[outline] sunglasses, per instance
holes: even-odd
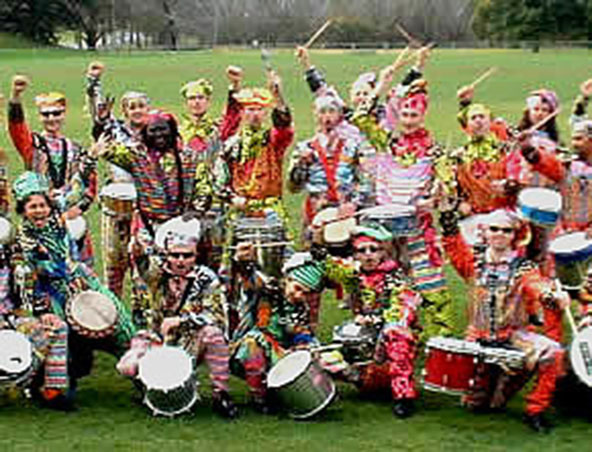
[[[369,246],[365,246],[357,247],[355,250],[356,253],[363,254],[372,254],[376,253],[380,251],[380,247],[379,247],[375,245],[367,245]]]
[[[40,112],[41,115],[46,118],[53,117],[57,117],[61,116],[64,112],[64,110],[55,110],[51,111],[44,111]]]
[[[167,254],[174,259],[189,259],[196,256],[195,255],[195,254],[191,252],[171,252]]]
[[[490,225],[489,230],[492,232],[502,232],[506,234],[510,234],[514,232],[514,228],[509,227],[491,226]]]

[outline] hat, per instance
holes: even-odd
[[[60,110],[65,110],[66,106],[66,98],[64,94],[57,92],[41,93],[35,97],[35,101],[36,105],[40,111],[46,111],[59,109]]]
[[[273,101],[272,95],[270,91],[264,88],[244,88],[234,95],[234,98],[241,104],[246,107],[251,106],[270,107]]]
[[[13,183],[13,193],[17,202],[25,201],[29,196],[36,194],[48,194],[49,190],[49,184],[45,176],[35,172],[27,171],[20,175]]]
[[[150,100],[146,93],[135,91],[126,91],[121,98],[120,103],[122,109],[125,109],[128,103],[133,100],[143,100],[146,104],[150,104]]]
[[[587,119],[585,120],[576,121],[572,126],[572,134],[574,135],[578,134],[582,134],[586,136],[588,138],[592,138],[592,120]]]
[[[313,259],[310,253],[306,252],[302,252],[293,254],[284,265],[282,271],[285,276],[293,279],[310,289],[318,293],[323,287],[324,269],[323,265]]]
[[[157,246],[166,250],[176,246],[182,247],[187,246],[194,246],[199,243],[201,236],[201,222],[196,218],[186,221],[181,217],[175,217],[161,225],[156,232],[155,242]]]
[[[538,105],[542,100],[549,105],[551,109],[551,113],[557,110],[559,106],[559,100],[557,94],[553,91],[545,89],[542,89],[533,91],[527,99],[527,105],[528,109],[531,109]]]
[[[508,225],[514,228],[520,227],[521,222],[520,218],[514,213],[506,209],[497,209],[483,216],[482,220],[482,224],[487,225]]]
[[[390,242],[393,238],[392,234],[382,225],[376,225],[374,226],[359,226],[354,229],[353,233],[354,241],[354,245],[358,242],[367,239],[378,242]]]
[[[202,78],[195,81],[191,81],[185,84],[180,90],[180,94],[186,99],[197,95],[203,95],[209,97],[213,94],[213,87],[210,81]]]
[[[371,72],[365,72],[367,73],[360,74],[353,84],[352,83],[351,92],[354,93],[363,89],[366,87],[373,88],[376,86],[377,78],[375,73]]]
[[[458,114],[457,118],[463,128],[466,128],[468,123],[469,118],[477,114],[481,114],[487,116],[491,118],[492,114],[490,109],[484,104],[476,103],[471,103],[470,105],[463,109]]]

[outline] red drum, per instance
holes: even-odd
[[[475,379],[477,368],[480,362],[480,346],[476,343],[452,338],[436,337],[428,340],[427,345],[424,375],[424,388],[428,390],[443,392],[451,394],[463,394],[472,391],[475,386]]]

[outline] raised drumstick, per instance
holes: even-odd
[[[308,49],[332,23],[332,19],[328,19],[312,36],[303,47],[306,49]]]
[[[469,85],[468,86],[474,89],[476,86],[485,80],[497,71],[497,67],[492,67],[480,76],[473,82]]]
[[[562,111],[559,107],[557,110],[546,117],[528,129],[529,132],[533,132],[538,129],[544,125],[549,121],[555,117]]]
[[[403,35],[412,46],[422,47],[422,43],[411,35],[400,23],[396,22],[395,26],[399,32]]]

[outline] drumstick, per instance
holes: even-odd
[[[307,49],[311,46],[331,24],[332,23],[332,19],[328,19],[312,36],[303,47]]]
[[[527,130],[530,134],[544,125],[549,121],[555,117],[562,111],[559,107],[555,112],[552,113],[548,116],[531,127]]]
[[[406,30],[403,27],[399,22],[396,22],[395,25],[396,29],[404,36],[411,45],[415,45],[416,46],[421,47],[422,45],[421,41],[420,41],[415,38]]]
[[[573,334],[577,334],[578,330],[569,305],[564,308],[564,309],[567,319]],[[559,294],[564,292],[559,281],[560,280],[555,279],[554,281],[555,287],[555,291]]]
[[[497,67],[492,67],[480,76],[473,82],[469,85],[468,86],[473,89],[479,84],[485,80],[497,71]]]

